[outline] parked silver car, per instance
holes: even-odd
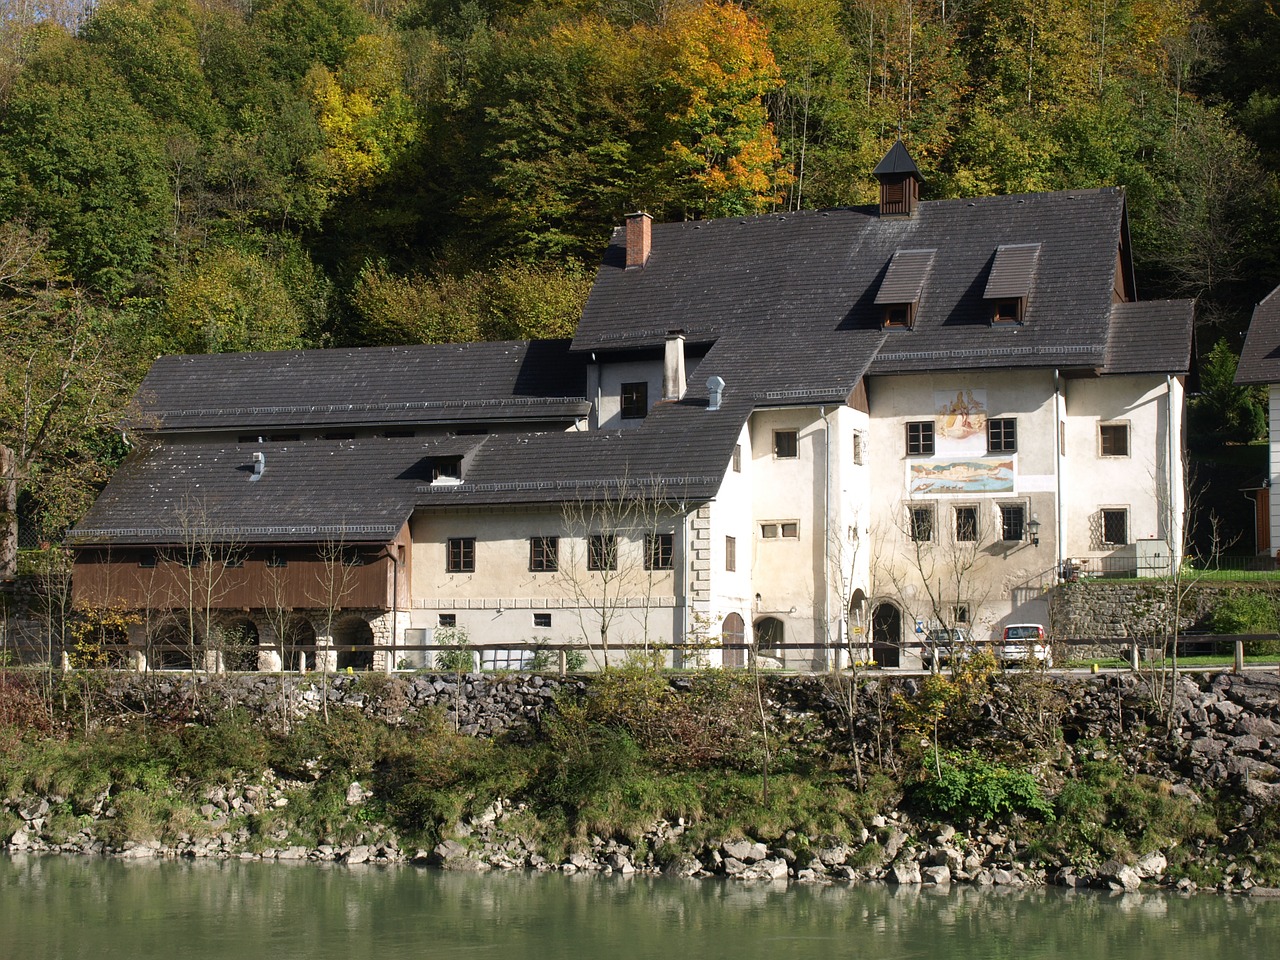
[[[997,650],[997,656],[1004,663],[1019,663],[1028,664],[1035,663],[1048,667],[1052,667],[1052,651],[1043,626],[1039,624],[1011,624],[1004,628],[1002,643]]]

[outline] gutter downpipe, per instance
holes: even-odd
[[[1180,463],[1175,464],[1174,426],[1174,403],[1172,389],[1173,377],[1166,374],[1166,390],[1167,422],[1166,431],[1168,496],[1170,507],[1168,536],[1171,555],[1171,576],[1181,568],[1184,533],[1182,529],[1184,508],[1180,494],[1175,500],[1175,493],[1181,493],[1181,467]]]
[[[1062,484],[1063,430],[1061,381],[1059,368],[1055,367],[1053,373],[1054,401],[1054,414],[1055,418],[1053,442],[1055,449],[1055,545],[1056,563],[1055,576],[1061,573],[1066,559],[1064,555],[1064,525],[1062,495]]]
[[[824,611],[824,660],[829,669],[833,664],[839,670],[839,656],[837,651],[834,661],[831,640],[830,597],[830,479],[831,473],[830,450],[830,426],[824,404],[819,407],[824,426],[824,529],[823,577]]]

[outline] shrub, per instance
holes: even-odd
[[[1280,615],[1275,600],[1269,595],[1260,591],[1244,590],[1233,590],[1216,604],[1209,617],[1209,624],[1214,633],[1231,635],[1246,634],[1273,633],[1280,632]],[[1280,653],[1280,641],[1252,641],[1247,644],[1250,654],[1271,655]]]
[[[1029,772],[991,763],[975,754],[954,752],[941,754],[934,750],[925,758],[925,779],[912,787],[909,797],[926,812],[945,817],[973,817],[979,819],[995,819],[1014,814],[1035,815],[1052,820],[1053,810],[1042,794],[1034,778]]]

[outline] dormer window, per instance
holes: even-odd
[[[434,457],[431,462],[431,477],[433,483],[461,483],[462,459],[459,455],[449,457]]]
[[[1022,323],[1025,299],[1018,298],[993,301],[990,319],[992,324],[1015,323]]]
[[[993,257],[984,295],[989,310],[988,319],[993,324],[1022,324],[1025,320],[1026,308],[1037,266],[1040,243],[1026,244],[1002,245],[997,248]]]
[[[875,302],[882,310],[880,318],[881,325],[886,328],[913,328],[919,302],[931,269],[935,253],[933,249],[897,250],[888,265],[878,290]]]

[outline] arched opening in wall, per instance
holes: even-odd
[[[871,634],[873,659],[882,667],[899,667],[901,663],[901,644],[902,614],[897,606],[889,602],[882,602],[876,605],[872,614]]]
[[[742,668],[746,662],[744,645],[745,641],[745,624],[743,618],[735,612],[727,615],[722,623],[721,640],[723,646],[722,651],[722,665],[727,668]]]
[[[847,651],[853,660],[861,660],[874,659],[870,654],[868,612],[867,598],[863,590],[857,588],[851,596],[847,612],[847,632],[846,643]]]
[[[192,670],[194,663],[192,645],[189,640],[186,628],[179,623],[171,621],[159,627],[150,639],[148,660],[151,668],[161,670]]]
[[[333,628],[333,644],[337,652],[337,669],[370,670],[373,665],[373,648],[374,640],[372,628],[368,622],[359,616],[350,616],[337,621]]]
[[[286,626],[282,642],[282,669],[302,672],[315,670],[316,666],[316,632],[311,622],[305,618],[297,617],[290,621]]]
[[[238,617],[221,624],[217,638],[224,668],[229,671],[256,671],[258,667],[259,642],[260,638],[256,624],[247,617]]]
[[[765,617],[756,621],[753,625],[757,651],[759,656],[776,660],[780,666],[785,663],[785,655],[783,647],[785,640],[785,627],[782,621],[773,617]]]

